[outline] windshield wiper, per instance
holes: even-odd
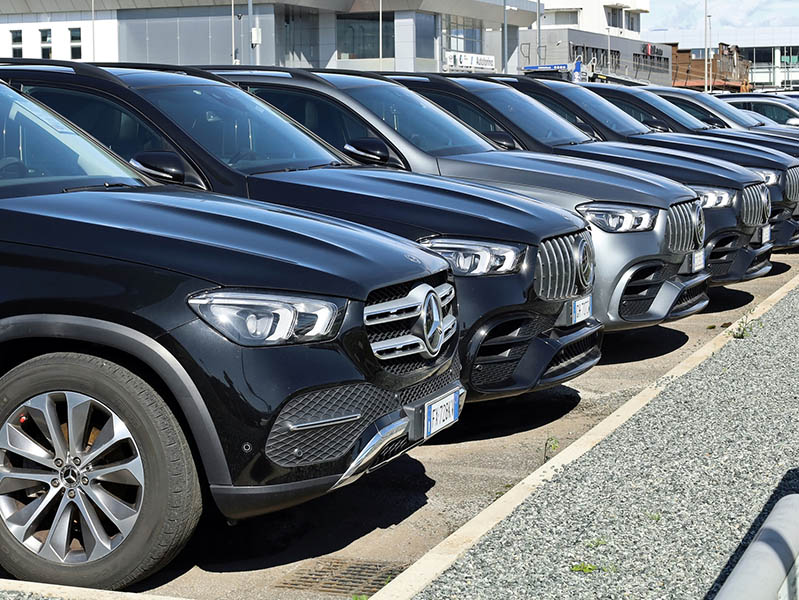
[[[103,182],[105,183],[94,185],[80,186],[69,188],[64,188],[61,193],[66,193],[78,191],[101,191],[116,188],[141,188],[146,186],[123,183],[115,183]]]

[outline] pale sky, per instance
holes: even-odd
[[[708,0],[708,11],[712,16],[713,27],[721,26],[738,27],[793,26],[799,26],[799,0]],[[704,7],[704,0],[651,0],[651,13],[643,15],[642,30],[646,31],[658,28],[681,29],[702,29],[702,18]]]

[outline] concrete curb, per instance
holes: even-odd
[[[558,470],[579,458],[621,426],[659,394],[670,380],[686,374],[712,355],[733,339],[731,334],[739,324],[759,318],[799,285],[799,274],[768,297],[750,312],[678,364],[662,377],[636,395],[566,448],[520,482],[427,553],[373,596],[370,600],[409,600],[424,589],[502,520],[506,518],[542,484],[552,479]]]
[[[116,592],[105,590],[46,584],[6,579],[0,579],[0,592],[23,592],[61,600],[182,600],[177,598],[153,595],[122,592]]]

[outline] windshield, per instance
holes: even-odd
[[[642,91],[640,96],[642,100],[651,106],[665,114],[681,125],[689,129],[697,131],[707,129],[707,125],[689,113],[681,109],[672,103],[654,93],[647,91]]]
[[[514,89],[507,87],[476,92],[478,96],[504,115],[510,120],[538,142],[552,146],[590,142],[591,138],[539,102]]]
[[[372,84],[345,89],[347,93],[378,116],[406,140],[421,150],[434,156],[447,156],[496,150],[495,148],[476,133],[428,100],[404,87],[398,85]]]
[[[696,94],[691,96],[700,103],[714,110],[731,121],[743,127],[755,127],[759,125],[759,121],[727,103],[711,95],[705,94]]]
[[[74,129],[59,117],[4,85],[0,85],[0,118],[3,132],[0,150],[0,197],[17,197],[59,192],[64,189],[107,184],[144,185],[134,170],[130,168]]]
[[[582,108],[594,118],[616,133],[627,136],[638,135],[649,133],[651,130],[605,99],[591,91],[578,85],[565,85],[555,88],[556,92],[569,99]]]
[[[211,84],[161,87],[140,90],[146,97],[207,151],[232,168],[246,174],[302,169],[337,162],[337,157],[291,122],[263,102],[236,87]]]

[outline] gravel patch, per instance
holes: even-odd
[[[799,337],[799,291],[794,291],[754,324],[747,339],[735,339],[693,371],[669,383],[664,391],[617,431],[538,489],[507,519],[498,525],[460,560],[415,598],[422,600],[479,598],[592,599],[711,599],[772,506],[783,495],[799,491],[799,390],[796,385],[796,350]]]

